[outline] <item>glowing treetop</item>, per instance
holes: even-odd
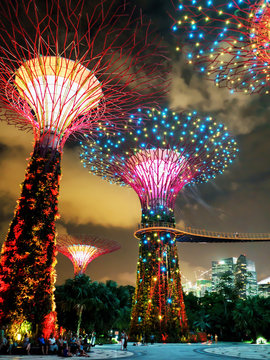
[[[116,242],[111,240],[103,239],[93,236],[82,235],[78,237],[78,236],[61,235],[57,237],[57,250],[69,258],[72,262],[74,266],[74,272],[75,276],[84,273],[89,263],[96,258],[100,256],[120,249],[120,245]]]
[[[138,10],[129,7],[124,0],[120,6],[117,1],[99,0],[92,2],[80,0],[76,1],[46,0],[42,1],[36,0],[2,0],[0,6],[0,100],[6,109],[16,110],[16,114],[9,112],[6,120],[22,128],[33,128],[36,141],[43,146],[61,150],[69,135],[87,131],[107,131],[123,121],[126,112],[142,103],[146,105],[165,93],[167,87],[166,76],[167,76],[165,51],[148,23]]]
[[[199,71],[208,75],[219,87],[228,87],[231,91],[240,90],[246,93],[269,93],[270,75],[270,5],[268,0],[253,1],[249,0],[232,0],[222,1],[212,0],[208,1],[192,0],[180,0],[177,9],[177,15],[172,29],[178,37],[179,43],[177,47],[178,52],[184,49],[188,62],[195,65]]]
[[[130,122],[133,122],[135,129],[124,135],[120,132],[114,137],[108,138],[104,137],[97,140],[95,144],[82,145],[83,151],[81,156],[85,167],[87,166],[91,173],[98,175],[111,182],[132,187],[139,196],[142,207],[142,221],[173,221],[173,209],[178,192],[186,185],[191,183],[206,182],[223,172],[236,156],[238,149],[235,141],[230,135],[225,127],[209,117],[201,117],[196,112],[177,114],[167,109],[160,111],[153,109],[147,110],[145,115],[140,108],[138,111],[130,115]],[[146,116],[148,120],[144,123],[142,119]]]

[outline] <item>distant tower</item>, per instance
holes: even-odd
[[[248,296],[256,296],[258,291],[257,286],[257,275],[255,265],[255,263],[247,258],[245,255],[240,255],[238,258],[234,257],[223,259],[216,261],[212,261],[212,291],[218,291],[219,287],[222,283],[228,287],[233,288],[237,291],[239,298],[245,299]]]
[[[223,283],[227,286],[231,288],[235,287],[234,286],[235,280],[235,269],[237,261],[237,257],[230,257],[232,258],[221,259],[216,261],[212,261],[212,291],[217,291],[221,282]]]
[[[100,256],[120,249],[120,245],[116,242],[111,240],[103,239],[95,236],[85,235],[76,236],[64,235],[57,235],[57,250],[61,253],[66,256],[72,261],[74,268],[74,275],[76,276],[84,273],[89,263],[96,258]]]
[[[257,276],[255,264],[252,260],[248,259],[245,255],[240,255],[237,260],[237,261],[235,269],[235,283],[238,290],[239,296],[240,298],[245,299],[248,297],[257,295],[258,291],[257,280]]]
[[[56,322],[56,314],[54,310],[55,222],[58,215],[58,200],[60,173],[60,162],[65,142],[70,135],[87,133],[94,137],[97,133],[113,131],[125,121],[127,112],[142,103],[146,106],[164,93],[167,86],[166,80],[167,68],[164,51],[153,33],[149,24],[135,8],[130,9],[127,4],[108,0],[98,0],[95,4],[81,0],[73,1],[47,0],[3,0],[0,4],[0,104],[7,110],[5,119],[23,129],[33,129],[35,143],[33,153],[28,166],[20,198],[2,252],[0,263],[0,323],[9,326],[10,334],[15,337],[27,323],[28,329],[44,331],[46,337],[54,329]]]
[[[266,297],[270,297],[270,277],[267,278],[262,280],[258,282],[258,294],[261,296]]]
[[[98,175],[111,182],[132,187],[139,196],[142,208],[141,228],[134,234],[139,238],[139,256],[137,270],[137,283],[133,305],[130,332],[131,337],[147,336],[154,334],[158,340],[179,341],[181,335],[187,331],[188,327],[183,297],[178,261],[174,212],[175,201],[178,193],[184,186],[191,183],[208,181],[224,171],[227,166],[236,157],[237,147],[235,141],[231,137],[224,126],[215,122],[211,117],[202,118],[195,113],[177,114],[166,109],[159,111],[154,109],[145,113],[140,110],[130,116],[130,120],[134,125],[134,130],[125,135],[119,133],[113,138],[101,138],[94,144],[83,145],[82,161],[91,173]],[[142,121],[146,117],[148,121]]]

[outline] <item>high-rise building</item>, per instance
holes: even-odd
[[[237,262],[237,258],[236,257],[232,257],[230,258],[223,259],[216,261],[212,261],[212,291],[217,291],[218,288],[221,282],[226,284],[227,286],[232,287],[234,286],[235,274],[235,267]]]
[[[240,255],[238,258],[234,257],[218,260],[220,261],[212,261],[212,290],[217,291],[220,284],[222,283],[230,287],[234,287],[236,286],[239,290],[239,297],[244,299],[249,296],[253,296],[257,295],[257,276],[254,262],[250,260],[244,255]]]
[[[269,277],[265,279],[260,281],[259,283],[258,281],[258,295],[260,295],[264,297],[269,297],[270,295],[270,277]]]
[[[237,263],[235,269],[235,285],[237,286],[239,293],[239,297],[243,299],[244,299],[249,296],[253,296],[257,295],[257,275],[255,267],[255,263],[247,258],[245,255],[240,255],[237,260]]]

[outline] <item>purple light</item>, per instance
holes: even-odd
[[[148,207],[154,208],[158,206],[166,208],[172,208],[178,193],[183,187],[187,183],[192,179],[192,174],[187,160],[178,152],[167,149],[157,149],[155,150],[144,150],[137,153],[128,160],[126,165],[127,165],[130,171],[125,174],[126,180],[139,196],[143,207],[147,206]]]

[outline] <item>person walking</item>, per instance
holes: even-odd
[[[26,350],[28,356],[29,354],[30,356],[30,349],[31,347],[30,340],[27,334],[24,335],[23,343],[22,345],[25,350]]]
[[[127,346],[128,336],[124,331],[124,339],[123,350],[127,351]]]
[[[124,350],[125,334],[125,333],[123,330],[121,333],[121,350]]]
[[[93,329],[91,336],[91,343],[90,341],[91,347],[93,347],[95,346],[96,337],[96,333]]]

